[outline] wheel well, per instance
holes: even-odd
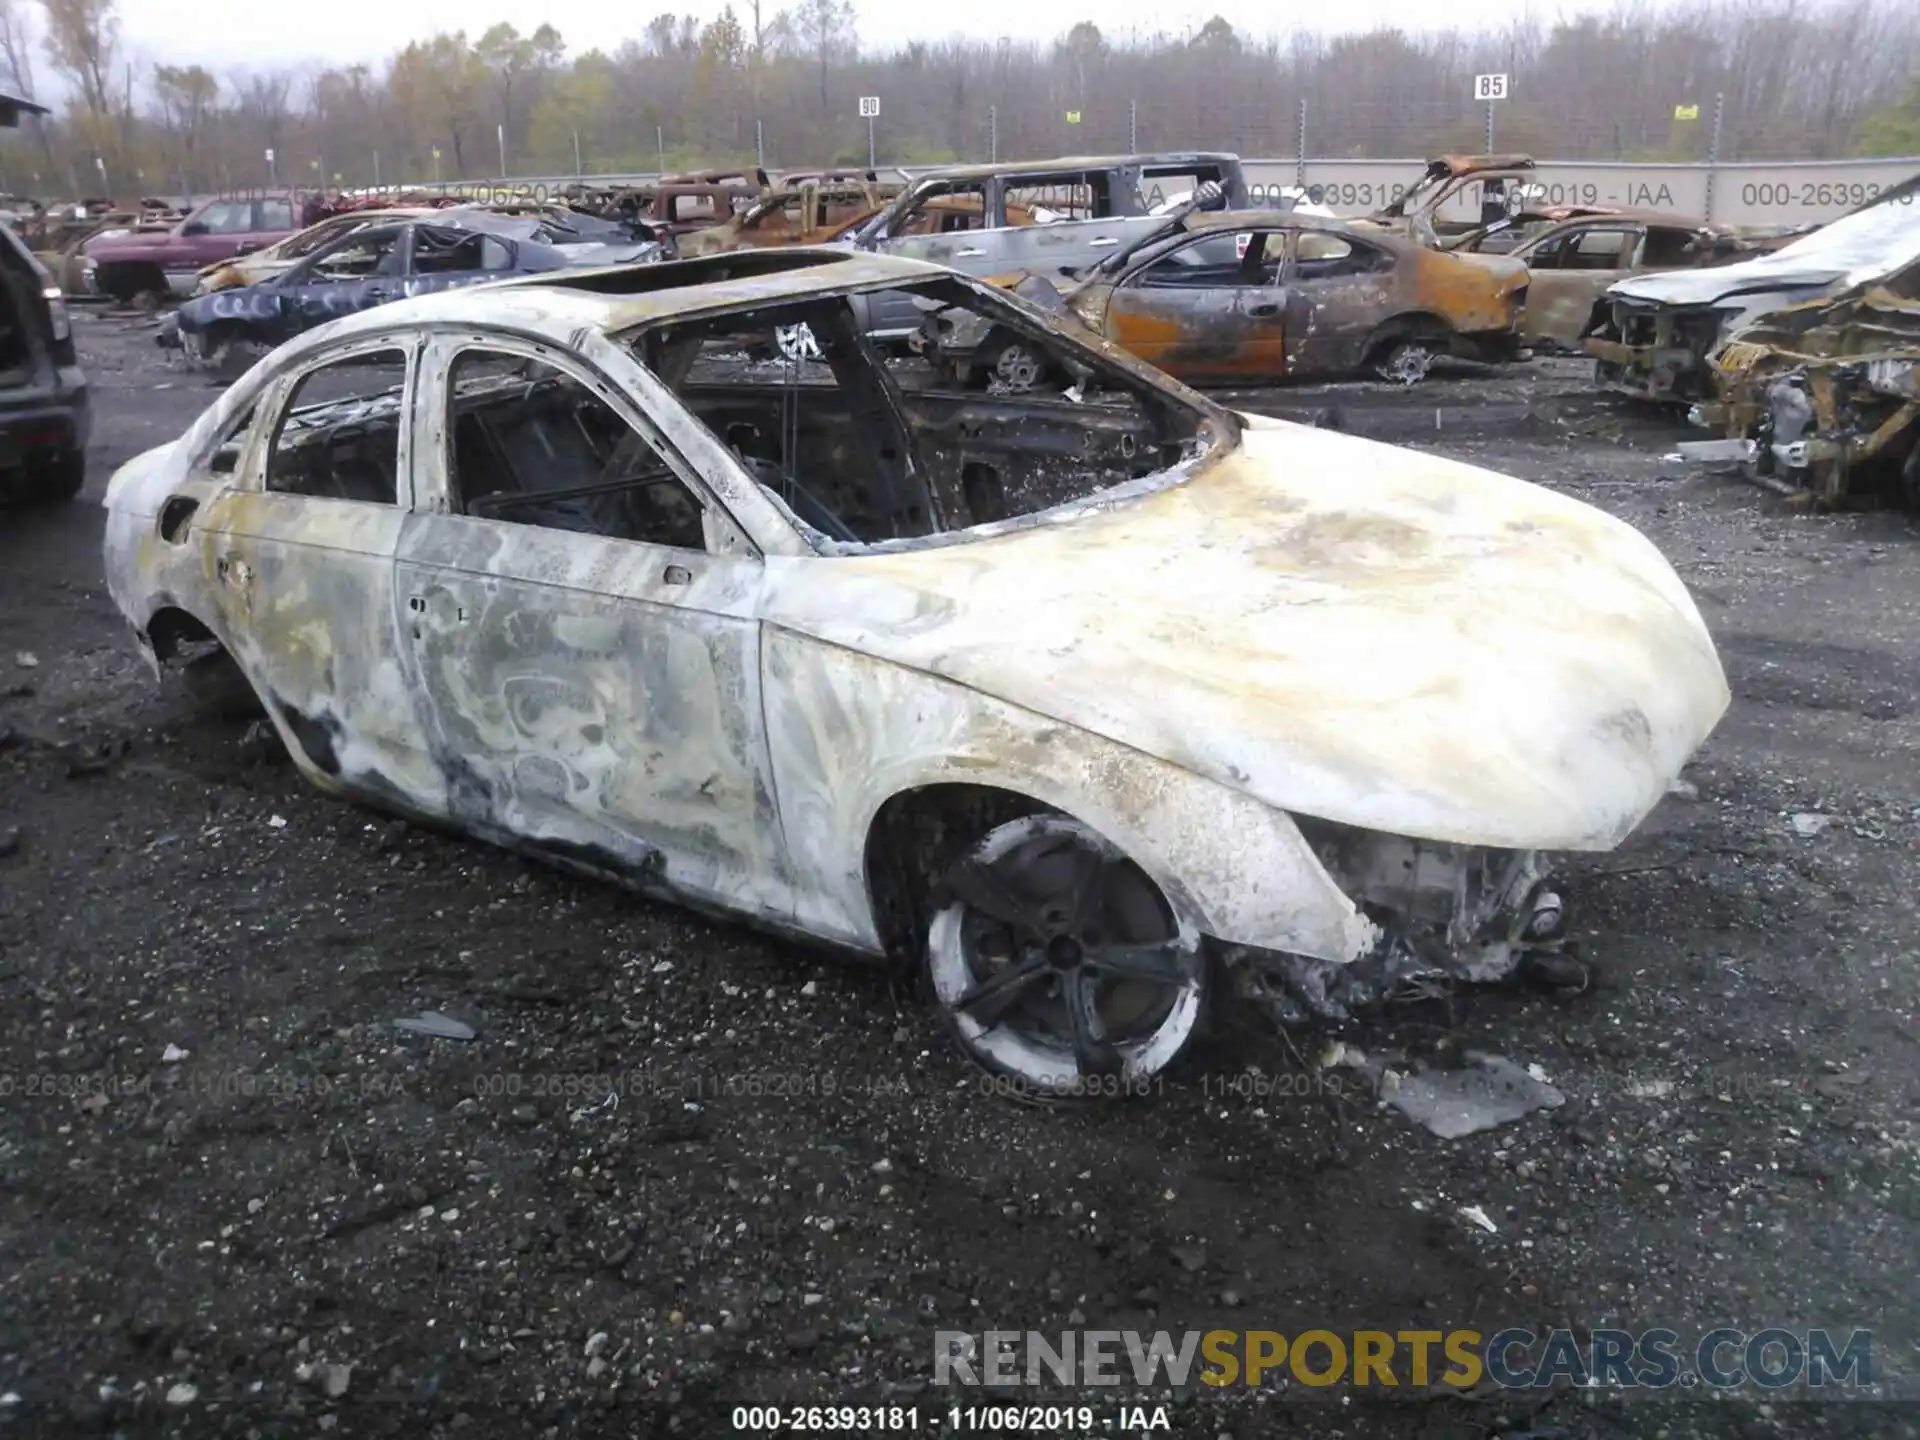
[[[160,609],[148,622],[146,632],[148,641],[156,658],[163,662],[178,658],[184,646],[200,645],[210,642],[218,647],[218,639],[207,626],[185,610],[175,607]]]
[[[145,292],[164,294],[167,288],[165,273],[157,263],[150,261],[109,261],[98,265],[96,281],[100,290],[116,298],[132,299]]]
[[[933,913],[928,899],[932,884],[958,856],[962,848],[1006,821],[1055,809],[1029,796],[995,787],[965,784],[937,784],[895,794],[883,804],[869,828],[864,856],[866,882],[880,938],[889,957],[908,961],[918,958]]]
[[[1429,336],[1446,339],[1452,336],[1453,328],[1444,318],[1431,312],[1413,311],[1394,316],[1376,327],[1368,344],[1367,355],[1368,360],[1375,359],[1384,348],[1401,339],[1419,336]]]

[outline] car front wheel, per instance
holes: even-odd
[[[1046,1100],[1137,1093],[1171,1064],[1200,1029],[1210,995],[1209,967],[1197,936],[1184,934],[1162,892],[1138,865],[1084,823],[1050,812],[996,826],[968,850],[944,877],[949,898],[930,920],[926,959],[929,988],[943,1019],[971,1059],[1016,1097]]]

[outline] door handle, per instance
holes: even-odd
[[[985,252],[979,248],[967,248],[955,252],[955,258],[975,258],[983,256]]]
[[[1278,314],[1280,310],[1279,304],[1272,302],[1264,302],[1250,307],[1248,314],[1255,317],[1270,317]]]
[[[1117,237],[1101,237],[1089,241],[1089,248],[1099,248],[1112,247],[1118,245],[1119,241]]]
[[[245,589],[251,581],[251,571],[245,560],[223,554],[216,560],[216,568],[219,579],[232,588]]]
[[[692,577],[689,570],[679,565],[670,565],[665,568],[663,576],[664,583],[671,585],[685,585],[690,583]]]

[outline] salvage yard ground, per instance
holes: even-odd
[[[204,721],[138,667],[100,582],[100,494],[114,466],[179,432],[215,393],[207,375],[168,366],[140,324],[91,313],[75,321],[98,415],[86,497],[65,511],[0,516],[0,1428],[39,1435],[171,1423],[183,1434],[723,1435],[733,1405],[929,1398],[935,1329],[1498,1329],[1509,1326],[1872,1329],[1878,1377],[1896,1382],[1920,1369],[1916,854],[1920,815],[1920,524],[1898,513],[1803,517],[1770,494],[1662,462],[1682,428],[1593,394],[1584,362],[1545,362],[1500,376],[1457,370],[1405,391],[1374,385],[1234,395],[1231,403],[1289,417],[1332,408],[1343,427],[1514,473],[1601,506],[1645,530],[1690,584],[1721,648],[1736,703],[1680,788],[1620,852],[1570,864],[1571,928],[1602,977],[1590,994],[1483,993],[1399,1011],[1347,1043],[1444,1058],[1478,1048],[1542,1069],[1569,1101],[1507,1129],[1445,1142],[1378,1106],[1348,1071],[1305,1072],[1318,1046],[1236,1019],[1154,1100],[1074,1112],[1026,1109],[989,1096],[899,982],[322,798],[245,722]],[[1355,1397],[1273,1388],[1164,1396],[1181,1436],[1920,1435],[1915,1401],[1808,1405],[1526,1395]],[[429,1010],[470,1023],[471,1042],[398,1034],[391,1022]]]

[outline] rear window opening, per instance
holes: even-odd
[[[932,280],[895,288],[817,298],[645,329],[633,341],[636,354],[817,542],[858,546],[925,538],[1033,515],[1178,466],[1206,450],[1211,414],[1048,329],[1003,300],[957,280]],[[864,317],[904,301],[928,320],[907,342],[881,348],[865,332]]]

